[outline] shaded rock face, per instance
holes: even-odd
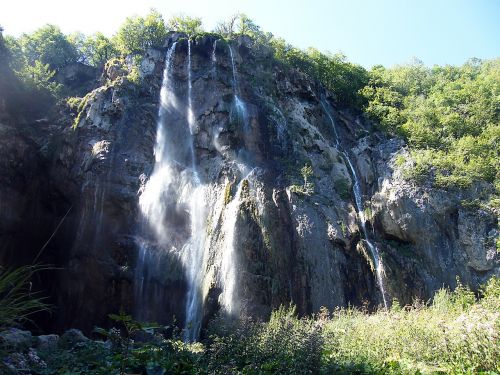
[[[181,34],[173,34],[163,51],[149,50],[139,68],[141,84],[130,82],[127,67],[110,66],[102,75],[102,86],[91,92],[75,129],[69,127],[73,120],[64,116],[58,120],[59,129],[40,136],[22,135],[17,128],[1,125],[0,154],[0,237],[2,247],[21,248],[28,262],[43,244],[66,212],[70,211],[43,257],[61,268],[41,284],[49,288],[57,309],[44,327],[58,332],[73,326],[88,332],[96,325],[107,326],[107,314],[123,309],[143,319],[167,323],[175,319],[185,326],[188,284],[182,246],[192,235],[189,208],[167,211],[171,221],[175,215],[176,229],[168,247],[154,242],[139,208],[139,199],[154,169],[159,100],[166,50],[177,40],[171,75],[177,100],[166,121],[173,136],[165,140],[165,147],[178,150],[178,169],[182,172],[189,163],[188,139],[192,139],[195,163],[204,188],[207,216],[198,290],[202,301],[202,320],[205,325],[215,313],[224,312],[230,300],[235,315],[245,314],[264,319],[279,305],[293,303],[301,314],[317,312],[321,306],[380,305],[382,300],[373,270],[373,261],[364,243],[352,192],[354,178],[339,147],[347,152],[357,172],[367,213],[367,225],[381,254],[388,295],[407,303],[415,297],[428,298],[442,285],[454,285],[456,276],[474,287],[498,270],[496,218],[491,213],[463,208],[459,203],[477,192],[445,192],[406,183],[393,162],[397,154],[405,151],[401,141],[384,139],[360,119],[338,109],[329,94],[299,71],[288,70],[273,61],[270,51],[255,46],[244,37],[232,43],[234,71],[228,44],[209,35],[191,42],[191,97],[194,125],[191,133],[186,126],[186,108],[188,104],[188,44]],[[179,200],[172,191],[157,203],[173,205]],[[305,182],[300,168],[310,165],[314,173]],[[231,278],[224,277],[226,259],[230,260]],[[339,138],[339,146],[327,111],[332,115]],[[25,243],[19,232],[36,237]],[[143,257],[148,257],[148,266],[138,269]],[[13,250],[10,257],[1,257],[6,264],[15,258]],[[148,253],[140,253],[144,242],[148,242]],[[42,228],[32,223],[36,220],[43,222]],[[245,105],[237,109],[237,98]]]

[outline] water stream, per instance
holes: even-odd
[[[217,74],[216,66],[217,64],[216,50],[217,46],[217,41],[219,40],[215,40],[213,46],[212,54],[211,56],[212,68],[211,70],[212,74],[212,78],[215,79]]]
[[[233,81],[233,91],[235,106],[237,112],[243,123],[244,130],[247,131],[249,128],[249,118],[248,113],[245,102],[241,98],[241,94],[239,84],[237,77],[237,72],[235,64],[233,52],[232,48],[230,44],[228,44],[229,48],[232,67]]]
[[[158,272],[158,254],[152,254],[159,249],[166,255],[175,256],[181,261],[185,271],[187,284],[184,338],[187,342],[197,340],[200,331],[203,303],[200,289],[205,250],[205,231],[207,213],[205,196],[206,192],[198,174],[194,143],[194,134],[196,130],[196,122],[193,109],[193,87],[191,53],[191,41],[188,41],[187,72],[187,108],[183,111],[174,90],[175,86],[173,71],[173,58],[175,54],[176,43],[167,51],[160,95],[160,102],[155,149],[155,163],[153,172],[144,187],[139,198],[140,209],[147,226],[153,233],[154,247],[144,241],[140,247],[137,273],[142,272],[142,278],[138,284],[139,293],[144,293],[144,281],[149,269],[154,269]]]
[[[347,163],[351,172],[351,175],[354,181],[353,188],[353,192],[355,199],[355,203],[358,216],[364,238],[364,240],[368,247],[372,257],[375,269],[375,272],[378,286],[380,290],[385,308],[387,308],[386,294],[383,281],[383,268],[378,249],[376,245],[372,241],[366,226],[366,219],[364,213],[364,205],[363,205],[361,188],[359,179],[348,153],[342,149],[335,122],[332,116],[323,102],[321,100],[321,104],[331,123],[335,136],[335,143],[336,147],[343,156]]]
[[[225,312],[231,315],[238,315],[237,286],[237,267],[238,261],[235,249],[235,233],[239,209],[240,209],[242,191],[245,185],[249,186],[249,180],[255,168],[245,174],[248,168],[243,165],[238,165],[244,176],[240,181],[237,186],[235,194],[232,200],[226,205],[222,230],[225,236],[224,243],[224,247],[220,267],[220,276],[223,289],[221,304]]]
[[[190,194],[189,205],[189,209],[191,221],[191,234],[190,241],[183,247],[183,262],[187,271],[188,287],[188,292],[186,302],[186,324],[184,332],[184,339],[191,342],[195,341],[199,336],[201,325],[203,304],[201,290],[205,249],[205,239],[206,232],[205,228],[207,213],[205,199],[205,187],[201,184],[196,165],[196,160],[194,150],[194,139],[193,135],[196,127],[192,103],[192,74],[191,51],[191,39],[188,42],[188,123],[190,131],[193,178]]]

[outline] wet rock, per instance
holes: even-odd
[[[35,340],[35,346],[37,350],[45,351],[49,351],[55,349],[58,345],[60,340],[59,335],[53,334],[49,334],[47,335],[41,335],[36,337]]]
[[[70,349],[74,347],[78,344],[87,342],[89,339],[86,337],[84,335],[80,330],[76,329],[71,329],[62,334],[58,341],[58,346],[64,349]]]
[[[19,351],[23,351],[27,349],[33,345],[34,339],[30,331],[25,331],[15,328],[10,328],[0,333],[0,342],[3,347],[13,350]]]

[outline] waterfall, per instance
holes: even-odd
[[[187,116],[189,129],[191,137],[190,138],[190,146],[192,166],[193,172],[197,180],[198,176],[196,168],[196,164],[194,146],[193,136],[195,129],[195,122],[193,110],[192,105],[192,77],[191,54],[191,41],[189,38],[188,43],[188,101]]]
[[[249,179],[255,169],[254,167],[238,184],[234,198],[228,203],[225,209],[223,226],[222,230],[225,235],[223,252],[220,267],[220,279],[223,289],[221,305],[229,315],[236,315],[238,312],[238,305],[236,299],[237,271],[237,265],[238,261],[235,249],[235,235],[238,213],[240,208],[242,191],[244,186],[249,184]],[[244,166],[239,166],[242,171],[247,168]]]
[[[329,118],[335,135],[335,144],[337,148],[347,162],[354,182],[353,187],[353,192],[355,199],[355,204],[365,242],[369,248],[374,264],[377,283],[381,292],[384,305],[385,308],[387,308],[386,294],[383,282],[383,276],[382,274],[383,268],[378,249],[376,245],[372,241],[366,227],[366,219],[364,213],[364,207],[362,197],[360,182],[348,153],[341,148],[340,140],[334,120],[322,100],[321,104],[325,112]]]
[[[165,146],[167,137],[165,125],[167,110],[172,107],[174,100],[171,90],[171,71],[176,44],[175,42],[168,50],[165,57],[165,67],[163,73],[158,116],[156,139],[154,150],[155,160],[154,170],[146,184],[140,189],[139,206],[143,221],[142,233],[146,234],[148,230],[152,231],[154,239],[161,244],[167,243],[168,234],[164,230],[163,226],[166,209],[165,205],[161,204],[162,198],[167,192],[172,179],[171,170],[168,164],[168,154]],[[139,238],[137,242],[139,252],[135,272],[135,285],[134,289],[136,309],[139,319],[144,320],[150,318],[143,313],[147,303],[147,290],[150,272],[154,264],[154,254],[148,241]]]
[[[273,116],[273,120],[275,121],[277,138],[282,149],[286,149],[287,142],[286,141],[286,134],[287,122],[285,117],[283,113],[278,107],[274,105],[273,107],[273,111],[276,116]]]
[[[183,262],[187,270],[188,286],[188,292],[186,302],[186,326],[184,332],[184,340],[192,342],[198,338],[201,327],[202,305],[201,287],[205,242],[205,229],[207,213],[205,204],[205,188],[200,182],[196,166],[196,161],[194,151],[193,135],[195,128],[195,123],[194,114],[192,106],[192,77],[191,54],[191,39],[188,42],[188,124],[190,129],[191,139],[190,147],[191,147],[193,173],[194,177],[194,185],[192,188],[189,207],[191,219],[191,238],[183,250]]]
[[[211,57],[212,67],[211,72],[212,70],[212,76],[214,80],[215,78],[217,73],[216,69],[217,59],[216,55],[217,41],[219,40],[215,40],[213,46],[212,54]]]
[[[136,271],[136,277],[139,281],[136,289],[138,293],[144,293],[146,275],[154,268],[158,273],[159,263],[158,249],[171,256],[175,256],[181,261],[185,271],[187,283],[184,338],[187,341],[193,341],[198,338],[201,326],[202,306],[203,302],[200,288],[205,251],[206,199],[206,191],[198,175],[193,135],[196,131],[196,123],[193,108],[192,85],[191,42],[188,40],[187,73],[187,112],[181,111],[178,104],[173,83],[172,64],[176,43],[167,51],[160,95],[160,104],[155,149],[155,163],[153,172],[140,193],[139,202],[140,210],[147,226],[153,233],[154,247],[145,241],[140,244],[138,264]],[[169,116],[176,111],[181,118],[186,118],[187,126],[183,127],[168,118],[180,118]]]
[[[249,128],[249,120],[248,113],[245,102],[241,98],[239,83],[237,78],[237,74],[235,64],[234,57],[231,45],[228,44],[229,48],[232,67],[233,81],[233,92],[236,111],[242,120],[244,129],[246,132]]]

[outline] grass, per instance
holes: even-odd
[[[38,353],[47,366],[33,370],[38,374],[144,374],[148,373],[169,374],[243,374],[247,375],[286,374],[500,374],[498,334],[500,309],[500,278],[492,278],[481,290],[477,296],[459,282],[456,290],[440,289],[430,303],[416,302],[410,306],[401,306],[395,301],[390,309],[371,313],[354,308],[338,309],[331,312],[323,308],[315,317],[298,318],[294,308],[282,307],[273,312],[269,322],[258,322],[246,319],[231,321],[218,318],[213,321],[206,332],[208,337],[202,343],[186,344],[181,342],[179,332],[169,339],[156,331],[147,342],[133,341],[127,335],[117,338],[123,330],[112,328],[106,336],[113,338],[110,346],[98,341],[89,341],[69,350],[57,349]],[[126,316],[126,324],[136,324]]]
[[[31,281],[36,273],[48,268],[40,265],[27,265],[12,269],[0,269],[0,329],[13,326],[28,321],[30,316],[37,312],[49,310],[49,305],[45,302],[45,298],[41,297],[39,293],[31,291]]]

